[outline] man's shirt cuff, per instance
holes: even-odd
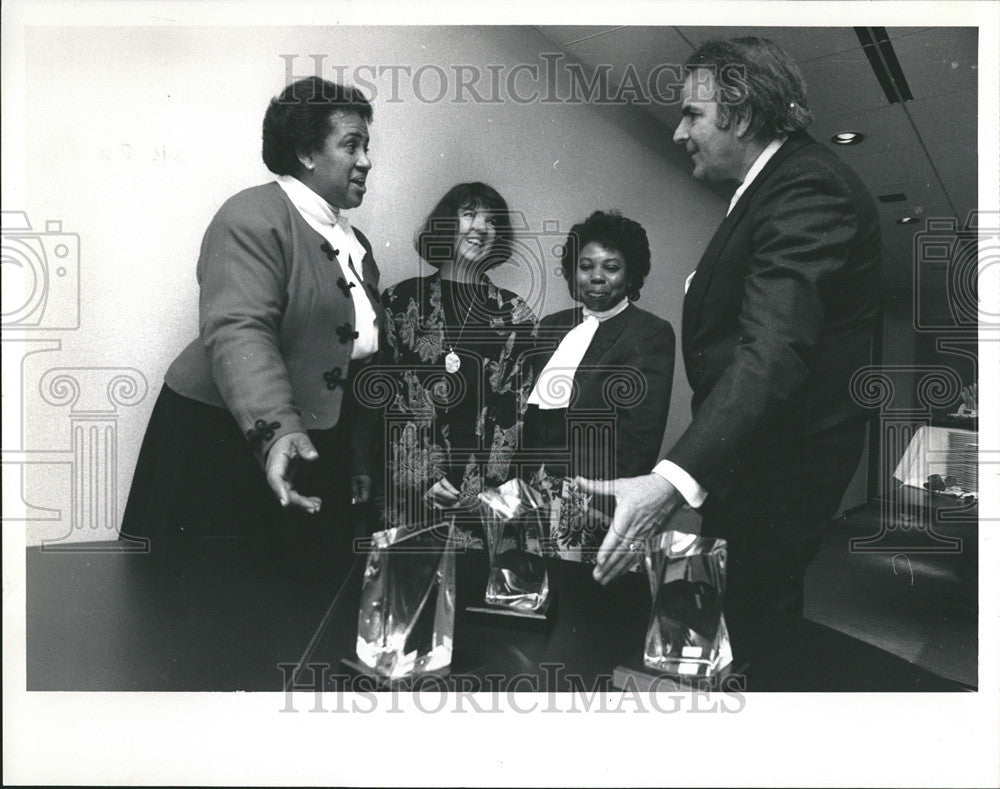
[[[656,464],[652,472],[660,476],[673,485],[683,497],[689,506],[696,509],[702,507],[707,497],[708,493],[690,474],[674,463],[665,459]]]

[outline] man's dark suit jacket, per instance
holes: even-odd
[[[675,341],[673,329],[667,321],[631,304],[625,310],[601,323],[574,377],[574,394],[566,417],[613,412],[615,419],[615,467],[608,470],[606,478],[627,477],[648,473],[660,451],[668,414],[674,367]],[[582,309],[576,308],[555,313],[541,319],[537,351],[530,356],[531,368],[536,379],[565,335],[582,320]],[[524,431],[530,435],[532,411]],[[583,473],[585,469],[574,469],[570,473]]]
[[[682,353],[693,393],[691,425],[665,456],[693,476],[710,493],[707,504],[721,500],[735,487],[746,493],[744,482],[766,466],[795,473],[783,486],[780,478],[772,478],[762,496],[772,497],[771,512],[808,508],[808,503],[782,508],[782,497],[801,483],[797,475],[813,469],[823,499],[838,503],[859,459],[863,440],[863,415],[852,400],[849,386],[853,373],[868,363],[878,308],[880,239],[877,209],[864,184],[832,152],[802,132],[791,135],[754,180],[715,233],[694,274],[683,305]]]

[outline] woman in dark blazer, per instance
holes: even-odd
[[[535,382],[525,415],[523,453],[528,469],[541,467],[550,478],[582,476],[609,480],[644,473],[659,454],[667,420],[673,373],[675,345],[674,333],[670,323],[633,305],[650,270],[650,254],[647,236],[642,226],[616,212],[597,212],[572,228],[564,246],[560,269],[573,296],[582,306],[543,317],[537,351],[531,354],[530,365]],[[600,544],[602,533],[581,533],[579,524],[557,536],[561,547],[597,548]]]
[[[263,122],[263,159],[278,181],[244,190],[225,202],[205,232],[198,263],[200,335],[171,364],[144,438],[121,529],[121,538],[236,537],[290,537],[348,531],[342,521],[352,501],[368,498],[373,467],[370,420],[352,397],[351,379],[377,353],[381,318],[377,290],[379,274],[367,238],[350,224],[341,211],[361,205],[371,164],[367,154],[371,106],[360,92],[315,77],[294,82],[270,103]]]

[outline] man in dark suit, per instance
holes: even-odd
[[[630,565],[643,539],[666,528],[670,518],[685,502],[702,511],[702,533],[727,539],[729,546],[727,605],[772,608],[802,614],[804,571],[817,552],[823,528],[832,517],[861,457],[865,418],[851,398],[849,384],[853,373],[867,363],[878,310],[879,226],[874,202],[859,178],[832,153],[803,132],[810,119],[801,74],[785,52],[768,40],[750,38],[707,42],[688,59],[681,120],[673,138],[692,155],[695,179],[739,182],[727,214],[688,283],[682,323],[682,352],[693,393],[691,425],[648,475],[606,483],[580,482],[585,491],[616,495],[615,520],[599,552],[594,578],[605,584]]]

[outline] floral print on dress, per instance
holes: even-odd
[[[418,508],[425,491],[445,476],[459,491],[460,504],[472,507],[484,485],[498,485],[507,479],[511,460],[519,444],[522,417],[533,382],[526,365],[522,375],[521,355],[529,349],[538,331],[537,319],[521,298],[488,282],[477,286],[443,283],[438,273],[427,277],[410,279],[388,288],[383,295],[389,360],[398,367],[397,394],[388,410],[387,418],[406,427],[390,435],[386,487],[396,489],[386,497],[385,519],[388,524],[412,523],[422,512],[399,512],[401,508]],[[456,373],[445,372],[444,358],[452,349],[461,357],[461,366]]]
[[[592,506],[592,497],[581,492],[567,477],[549,475],[543,465],[530,481],[531,485],[542,492],[544,499],[549,502],[549,537],[543,548],[546,555],[593,564],[600,546],[612,519]],[[630,569],[635,569],[640,565],[636,564]]]

